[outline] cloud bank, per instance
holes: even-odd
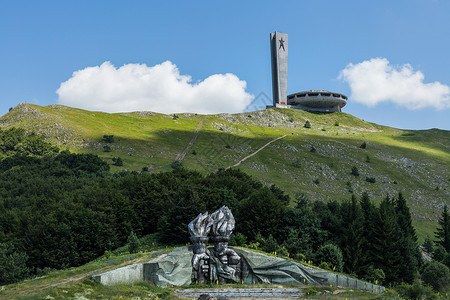
[[[410,109],[420,109],[428,107],[433,107],[437,109],[442,109],[450,107],[450,86],[438,82],[424,83],[424,74],[420,71],[413,71],[411,65],[407,64],[400,66],[392,66],[386,58],[375,58],[356,64],[348,64],[345,69],[341,71],[338,78],[345,81],[349,84],[351,91],[351,100],[370,106],[374,106],[381,102],[392,102],[398,105],[406,107]]]
[[[151,111],[165,113],[185,112],[204,113],[235,112],[242,112],[250,103],[254,97],[246,92],[246,82],[240,79],[232,73],[212,75],[200,82],[192,83],[191,77],[187,75],[181,75],[176,65],[169,61],[150,67],[144,64],[127,64],[121,67],[117,68],[109,62],[105,62],[99,66],[90,67],[74,72],[69,80],[62,83],[57,91],[59,104],[90,110],[112,112]]]

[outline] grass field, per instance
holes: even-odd
[[[196,115],[192,114],[166,115],[147,112],[121,113],[112,114],[88,111],[57,105],[44,107],[22,103],[0,119],[1,128],[18,127],[44,134],[63,149],[97,154],[111,164],[113,157],[121,157],[124,163],[123,167],[111,166],[113,172],[124,170],[140,170],[147,166],[151,172],[167,171],[177,155],[185,150],[197,129],[199,133],[182,162],[186,167],[207,173],[231,166],[257,150],[271,140],[286,135],[242,163],[237,167],[266,184],[276,184],[294,197],[298,193],[304,193],[312,200],[330,201],[350,199],[352,192],[359,196],[366,190],[375,201],[379,201],[387,195],[394,196],[401,191],[407,199],[411,209],[414,224],[421,239],[428,235],[433,236],[437,219],[444,204],[450,205],[450,132],[436,129],[417,131],[396,129],[367,122],[345,113],[318,114],[288,109],[270,109],[238,114]],[[114,135],[114,142],[106,143],[103,139],[103,135]],[[356,167],[360,173],[357,177],[350,174],[352,167]],[[303,127],[307,119],[311,124],[311,128]],[[111,152],[105,152],[105,146],[110,148]]]

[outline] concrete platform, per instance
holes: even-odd
[[[304,295],[302,289],[294,288],[239,288],[237,289],[183,289],[175,290],[175,294],[180,297],[193,298],[198,298],[201,294],[206,294],[210,295],[219,299],[233,299],[248,298],[269,299],[273,300],[278,299],[295,299],[299,297]]]

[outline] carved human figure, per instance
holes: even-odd
[[[217,273],[217,280],[221,283],[226,283],[227,279],[232,281],[239,282],[240,280],[240,266],[241,258],[234,250],[228,247],[228,242],[235,226],[235,220],[229,208],[224,206],[210,215],[213,223],[211,232],[214,243],[214,248],[210,250],[211,261],[211,273],[213,278]],[[212,270],[213,266],[217,270]]]
[[[200,214],[187,226],[193,243],[193,251],[194,255],[192,259],[193,272],[192,279],[202,283],[208,278],[213,281],[218,281],[219,283],[234,282],[240,282],[242,271],[242,261],[240,256],[232,249],[228,247],[228,242],[235,225],[235,220],[229,208],[224,206],[209,216],[208,213]],[[209,233],[214,244],[213,248],[206,249],[206,244],[208,240]]]
[[[194,255],[192,259],[193,272],[192,276],[194,280],[198,281],[200,283],[204,283],[206,279],[209,275],[209,257],[206,251],[206,244],[208,241],[208,235],[210,231],[212,225],[211,218],[207,212],[203,214],[200,214],[192,221],[188,224],[188,230],[191,236],[190,238],[193,243],[193,251]]]

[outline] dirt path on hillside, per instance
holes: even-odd
[[[255,155],[266,147],[274,142],[283,138],[287,136],[288,135],[284,135],[282,136],[277,138],[271,141],[270,141],[264,145],[254,152],[240,160],[239,162],[233,165],[226,168],[227,169],[232,168],[230,167],[235,167],[239,165],[246,160],[251,157]]]
[[[195,131],[193,136],[187,146],[182,152],[178,153],[175,159],[176,161],[180,161],[183,160],[186,154],[191,148],[195,142],[203,125],[204,119],[202,116],[198,123]]]

